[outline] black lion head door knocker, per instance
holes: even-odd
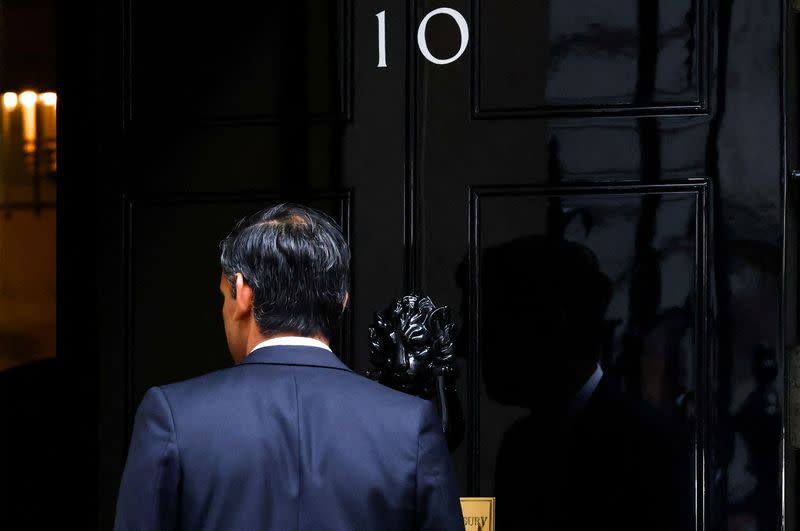
[[[368,376],[392,388],[430,400],[434,398],[442,421],[442,427],[451,451],[462,441],[464,429],[464,422],[459,399],[455,389],[455,383],[458,373],[454,351],[455,323],[447,306],[436,307],[428,296],[406,295],[393,303],[383,311],[375,313],[373,326],[369,327],[370,349],[370,360],[375,369],[368,370]]]

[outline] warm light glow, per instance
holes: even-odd
[[[57,100],[57,96],[55,92],[51,92],[40,93],[39,98],[42,103],[47,106],[56,106]]]
[[[36,102],[38,98],[36,93],[32,91],[25,91],[19,95],[19,100],[22,106],[22,125],[23,139],[26,143],[24,146],[26,153],[31,154],[35,151],[36,129]]]
[[[12,110],[17,107],[18,101],[18,97],[16,93],[12,92],[7,92],[3,94],[3,104],[6,109]]]
[[[25,91],[19,95],[19,100],[23,107],[33,107],[37,100],[37,94],[32,91]]]

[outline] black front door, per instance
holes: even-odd
[[[785,7],[778,3],[691,0],[604,2],[585,0],[561,2],[341,0],[206,6],[185,2],[152,3],[127,0],[63,12],[61,115],[60,267],[60,352],[70,361],[84,412],[78,431],[97,448],[79,445],[77,463],[99,469],[99,483],[84,477],[83,517],[98,511],[99,528],[109,528],[134,411],[146,388],[231,365],[219,313],[217,244],[237,217],[282,199],[303,202],[331,212],[344,226],[354,251],[352,305],[335,345],[345,361],[362,373],[369,369],[367,332],[374,313],[405,293],[422,293],[458,311],[459,392],[466,421],[466,437],[453,453],[464,496],[496,496],[500,529],[705,529],[778,530],[786,503],[786,339],[794,330],[783,305],[794,300],[784,281],[785,75],[784,61]],[[67,286],[73,274],[89,284]]]

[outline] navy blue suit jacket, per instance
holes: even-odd
[[[320,347],[273,345],[256,349],[238,365],[186,381],[148,389],[136,413],[132,439],[118,497],[115,530],[137,530],[333,530],[410,530],[463,531],[464,527],[451,461],[433,403],[389,389],[354,373],[331,352]]]

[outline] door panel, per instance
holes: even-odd
[[[222,7],[199,9],[191,2],[174,2],[167,4],[132,1],[129,7],[129,89],[128,118],[182,123],[186,120],[208,122],[276,122],[289,112],[299,118],[309,115],[322,120],[346,115],[349,95],[348,57],[349,29],[349,2],[345,0],[326,0],[292,3],[267,3],[240,8]]]
[[[472,263],[468,286],[478,286],[472,306],[469,370],[478,389],[471,431],[472,481],[474,491],[504,493],[520,505],[504,501],[505,512],[522,517],[527,511],[546,513],[547,495],[513,496],[513,467],[532,467],[530,475],[545,475],[548,468],[538,461],[553,462],[546,452],[528,452],[553,436],[559,444],[588,446],[613,474],[603,477],[606,489],[619,488],[631,501],[637,493],[649,501],[669,499],[674,509],[691,507],[697,478],[702,486],[703,473],[690,441],[697,439],[697,388],[705,389],[702,367],[707,363],[704,335],[706,230],[705,225],[705,182],[689,185],[530,187],[472,189]],[[560,436],[556,421],[569,417],[582,422],[579,412],[564,416],[558,408],[567,408],[575,390],[574,376],[587,380],[597,363],[618,380],[621,390],[615,414],[628,407],[635,411],[622,431],[614,427],[612,414],[589,411],[609,423],[607,432],[588,434],[580,441],[571,441],[572,429]],[[639,226],[644,218],[652,222],[651,262],[642,256]],[[647,478],[625,478],[630,484],[615,481],[630,465],[647,472]],[[532,482],[543,490],[558,490],[553,477]],[[623,525],[615,509],[608,525]],[[552,472],[557,477],[567,474],[560,463]],[[649,448],[638,447],[639,437],[651,444]],[[521,518],[502,518],[506,527]],[[672,451],[659,452],[656,440]],[[663,517],[676,514],[661,507]],[[670,484],[672,492],[657,489]],[[593,498],[602,497],[602,491],[591,494]]]
[[[699,111],[706,106],[707,65],[705,49],[708,30],[704,23],[706,1],[700,0],[684,0],[673,2],[641,2],[629,0],[612,4],[590,0],[575,2],[496,2],[474,0],[473,5],[475,36],[473,50],[474,97],[476,113],[479,117],[555,114],[632,114],[649,107],[659,113]],[[643,80],[640,73],[648,70],[651,79]],[[585,83],[575,83],[575,79],[585,79]]]

